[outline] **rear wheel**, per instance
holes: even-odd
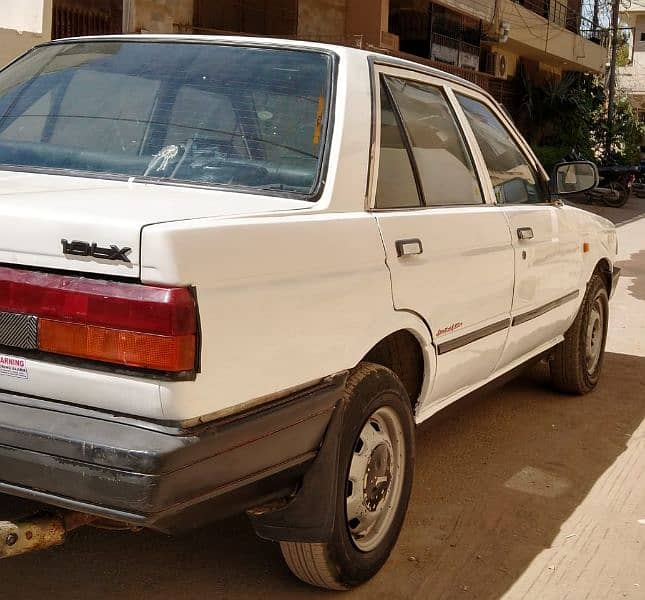
[[[341,440],[339,477],[334,530],[330,540],[324,544],[281,542],[282,553],[291,571],[302,580],[312,585],[329,589],[344,590],[361,584],[376,574],[388,558],[401,530],[411,491],[414,461],[414,424],[410,400],[401,382],[391,370],[378,365],[363,362],[349,377],[345,391],[348,406]]]
[[[607,186],[611,193],[608,193],[602,196],[604,203],[609,206],[618,208],[623,206],[626,204],[629,197],[629,187],[620,182],[612,182]]]
[[[599,381],[604,355],[607,332],[609,307],[607,289],[600,275],[596,272],[592,277],[580,310],[573,324],[565,336],[565,340],[556,349],[550,361],[550,369],[554,386],[561,391],[577,394],[585,394],[594,389]]]

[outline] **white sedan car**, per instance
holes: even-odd
[[[387,560],[404,522],[414,472],[415,426],[452,402],[530,360],[548,359],[555,388],[580,395],[594,389],[601,374],[610,298],[618,280],[616,231],[610,222],[563,204],[561,196],[595,187],[598,173],[589,162],[561,164],[552,182],[503,110],[488,94],[468,82],[418,64],[354,49],[291,41],[221,37],[118,36],[62,40],[37,47],[0,73],[0,492],[38,502],[44,510],[26,521],[0,522],[0,556],[11,556],[62,542],[68,529],[92,523],[175,532],[235,513],[247,512],[259,536],[279,542],[290,569],[307,583],[334,589],[347,589],[371,578]]]

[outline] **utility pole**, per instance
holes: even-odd
[[[609,90],[606,141],[605,156],[606,160],[610,157],[613,140],[613,131],[615,112],[616,78],[617,55],[619,36],[619,18],[620,0],[612,0],[612,14],[611,29],[612,33],[611,54],[609,78]]]
[[[593,12],[592,23],[592,30],[594,35],[596,35],[598,30],[599,22],[600,0],[594,0]]]

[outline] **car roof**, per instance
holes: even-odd
[[[74,42],[98,42],[111,41],[146,42],[213,43],[233,45],[248,45],[278,48],[289,48],[316,49],[343,55],[355,54],[364,56],[382,64],[387,64],[420,72],[455,83],[488,95],[483,88],[465,79],[419,62],[405,59],[379,52],[326,43],[299,40],[264,37],[220,35],[156,34],[119,34],[115,35],[91,36],[64,38],[41,44],[42,46]]]

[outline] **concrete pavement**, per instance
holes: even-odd
[[[574,599],[579,598],[645,598],[645,419],[627,438],[625,450],[601,476],[561,529],[549,548],[541,552],[507,593],[506,598]],[[619,227],[619,265],[622,269],[622,279],[611,305],[610,330],[606,350],[624,356],[645,357],[645,219],[632,217],[627,223]],[[645,372],[635,365],[632,377],[636,377],[638,385],[628,392],[624,381],[616,382],[621,393],[635,393],[640,404],[645,407]],[[633,198],[631,205],[645,205],[645,201]]]

